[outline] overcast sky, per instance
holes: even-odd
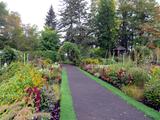
[[[38,26],[41,30],[43,27],[46,15],[49,9],[51,4],[52,4],[56,13],[58,13],[58,12],[62,6],[60,6],[61,4],[60,0],[0,0],[1,1],[2,1],[6,3],[7,3],[7,8],[11,11],[15,11],[19,13],[21,17],[23,23],[26,24],[33,24],[31,25],[35,24],[38,25]],[[159,1],[160,3],[160,0],[156,0]]]

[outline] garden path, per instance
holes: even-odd
[[[135,108],[129,105],[124,101],[120,98],[104,88],[88,77],[86,76],[75,67],[70,65],[65,65],[64,67],[66,68],[68,75],[69,85],[70,87],[73,100],[74,107],[77,117],[78,120],[149,120],[151,119],[146,116],[140,111],[139,111]]]

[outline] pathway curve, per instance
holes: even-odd
[[[124,101],[117,96],[115,95],[98,84],[97,83],[86,76],[75,67],[73,66],[67,65],[63,66],[66,68],[68,75],[69,85],[70,87],[73,100],[74,108],[76,112],[77,118],[79,120],[150,120],[149,118],[144,115],[144,114],[133,107],[129,105]]]

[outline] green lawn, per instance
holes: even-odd
[[[85,71],[78,68],[81,72],[82,72],[87,76],[98,83],[99,84],[108,90],[109,90],[113,93],[117,95],[124,100],[129,104],[135,107],[139,110],[143,112],[148,116],[154,119],[155,120],[160,120],[160,113],[155,110],[151,108],[146,106],[146,105],[143,104],[128,96],[118,89],[107,83],[96,77],[92,75],[87,72],[85,72]]]
[[[69,86],[68,81],[67,73],[65,69],[63,69],[62,73],[62,77],[61,92],[61,105],[60,103],[61,109],[60,116],[60,120],[77,120],[75,111],[74,110],[72,99],[72,98]]]

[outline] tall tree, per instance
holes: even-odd
[[[128,48],[128,46],[132,46],[134,44],[141,44],[145,45],[148,41],[150,39],[149,37],[150,35],[146,32],[144,31],[145,27],[151,23],[153,23],[155,14],[156,14],[155,10],[156,4],[155,0],[119,0],[119,4],[118,9],[119,16],[121,20],[121,24],[119,33],[120,44],[125,47]]]
[[[29,51],[32,51],[40,49],[40,31],[39,33],[38,29],[36,25],[32,25],[28,24],[27,25],[23,25],[23,37],[20,42],[22,42],[18,45],[18,49],[20,50],[27,51],[25,50]]]
[[[4,35],[7,40],[5,44],[8,45],[13,48],[18,49],[18,47],[21,43],[22,38],[23,34],[22,22],[21,21],[20,15],[16,12],[10,12],[8,16],[6,16],[6,23],[7,23],[4,29]]]
[[[54,11],[52,5],[51,6],[48,13],[46,17],[46,20],[45,25],[53,30],[57,29],[56,28],[56,24],[57,24],[56,20],[56,16]]]
[[[133,32],[134,28],[132,27],[134,27],[133,22],[134,24],[134,17],[133,19],[134,10],[132,0],[128,1],[129,0],[119,0],[118,13],[119,18],[121,21],[119,32],[119,44],[127,49],[128,49],[128,48],[131,43],[129,42],[133,41]]]
[[[97,34],[99,46],[105,50],[107,54],[107,51],[111,51],[115,44],[116,40],[116,34],[117,24],[115,8],[116,7],[115,4],[115,0],[100,0],[99,3],[97,17],[96,15],[97,19],[97,27],[98,31]]]
[[[3,48],[6,41],[6,38],[4,36],[4,29],[6,25],[6,17],[8,14],[8,10],[7,12],[6,5],[2,2],[0,2],[0,49],[2,49]]]
[[[155,7],[156,9],[157,4],[155,0],[139,0],[135,1],[135,14],[136,14],[135,18],[136,20],[134,24],[135,24],[136,28],[135,27],[136,31],[136,41],[134,41],[140,44],[144,44],[144,46],[147,42],[148,44],[149,39],[148,39],[150,35],[142,30],[145,24],[149,24],[154,22],[155,21],[154,17],[156,14]]]
[[[81,29],[83,26],[86,20],[86,4],[85,0],[63,0],[64,5],[65,7],[61,12],[60,29],[64,32],[66,33],[65,38],[65,40],[76,43],[77,39],[77,35],[81,35]]]
[[[96,35],[95,35],[97,30],[96,23],[96,19],[98,4],[98,0],[91,0],[90,12],[88,16],[88,24],[87,22],[88,28],[88,32],[90,33],[88,33],[92,38],[92,40],[96,46],[96,42],[97,38],[96,40]]]

